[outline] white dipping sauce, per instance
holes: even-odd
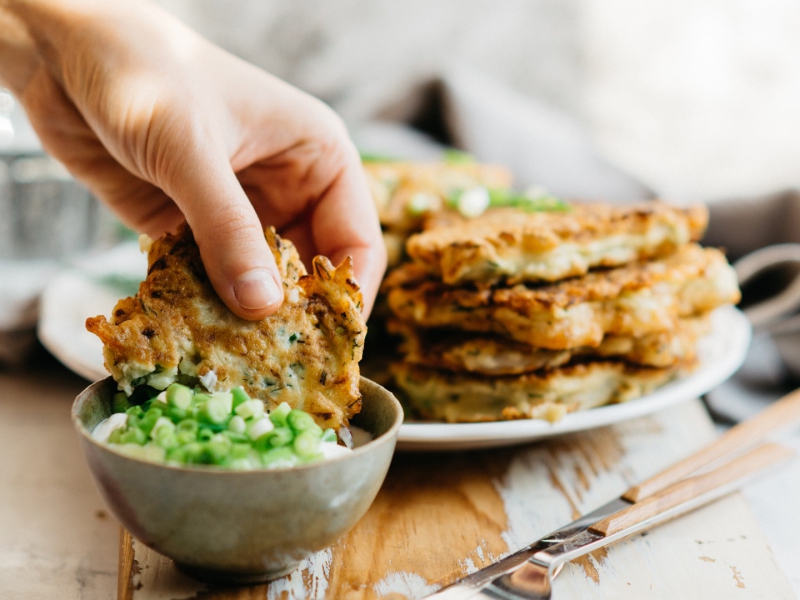
[[[127,421],[127,414],[123,413],[116,413],[99,423],[92,432],[92,438],[100,442],[107,443],[112,432],[117,429],[123,428]]]
[[[361,428],[353,426],[350,426],[350,430],[353,442],[353,448],[357,448],[366,444],[373,440],[372,434]]]

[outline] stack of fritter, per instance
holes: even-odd
[[[449,216],[442,224],[410,238],[405,249],[412,260],[391,272],[384,285],[393,318],[389,328],[402,337],[403,360],[393,365],[394,382],[418,417],[455,422],[541,417],[555,422],[567,412],[636,398],[665,383],[694,365],[697,340],[708,330],[710,310],[739,300],[736,276],[720,250],[697,246],[707,224],[707,211],[701,207],[682,209],[655,202],[632,206],[576,205],[567,212],[527,212],[511,209],[494,209],[473,220]]]

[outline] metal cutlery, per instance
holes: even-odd
[[[628,490],[621,496],[499,561],[464,578],[428,597],[432,600],[465,600],[469,597],[548,600],[551,596],[551,581],[568,561],[692,510],[730,493],[766,470],[794,456],[794,452],[776,444],[760,444],[766,437],[797,424],[800,419],[800,390],[795,390],[754,417],[732,428],[706,447]]]

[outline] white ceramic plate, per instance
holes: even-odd
[[[39,339],[47,349],[71,370],[92,382],[109,376],[103,365],[102,344],[98,338],[84,329],[86,318],[100,315],[109,316],[119,298],[129,295],[122,287],[110,283],[108,278],[112,276],[132,280],[139,278],[144,279],[147,267],[147,257],[140,253],[137,244],[123,244],[109,251],[84,260],[77,267],[61,273],[46,287],[41,299],[38,332]]]
[[[748,319],[734,307],[723,307],[712,314],[712,331],[699,343],[700,365],[692,374],[669,384],[649,395],[627,403],[607,406],[571,414],[554,424],[541,420],[522,420],[486,423],[449,424],[441,423],[407,423],[401,427],[398,442],[399,450],[456,450],[503,446],[522,443],[570,432],[590,429],[649,414],[678,403],[696,398],[714,388],[731,376],[742,364],[750,341],[751,329]],[[146,259],[134,245],[125,245],[87,261],[78,268],[59,274],[46,289],[42,297],[38,336],[46,348],[73,371],[92,381],[106,377],[100,340],[85,330],[84,324],[87,317],[103,314],[108,315],[120,297],[127,294],[119,287],[103,281],[109,274],[120,275],[126,278],[145,277]]]
[[[537,440],[565,433],[595,428],[649,414],[681,402],[696,398],[714,388],[731,376],[743,363],[751,337],[751,329],[748,319],[734,307],[721,307],[712,316],[712,331],[700,341],[699,353],[700,365],[694,372],[659,389],[653,393],[626,403],[606,406],[569,414],[555,424],[542,420],[520,420],[484,423],[447,424],[443,423],[407,423],[401,427],[398,442],[399,450],[423,450],[428,451],[461,450],[505,446]]]

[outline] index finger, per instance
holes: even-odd
[[[349,255],[353,257],[355,273],[363,295],[365,317],[369,316],[386,268],[386,252],[376,208],[371,196],[361,162],[355,147],[347,140],[343,149],[344,156],[340,170],[313,209],[311,215],[311,229],[317,251],[331,259],[336,266]]]

